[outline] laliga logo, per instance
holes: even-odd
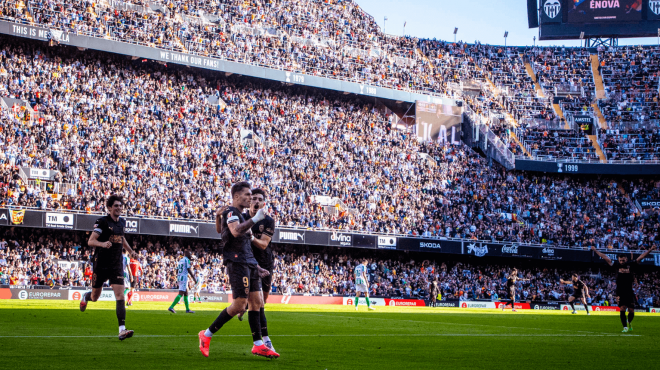
[[[558,167],[558,171],[556,171],[560,173],[563,172],[563,163],[557,163]]]
[[[481,247],[477,247],[475,243],[473,243],[468,245],[468,254],[472,252],[473,252],[475,256],[481,257],[485,256],[488,252],[487,244]]]
[[[549,18],[553,19],[558,15],[561,8],[561,5],[559,0],[547,0],[544,5],[544,10],[546,14]]]
[[[660,15],[660,0],[649,0],[649,7],[654,14],[659,15]]]
[[[286,82],[290,82],[290,78],[291,74],[290,72],[286,72]]]

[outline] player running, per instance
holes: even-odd
[[[132,299],[133,289],[132,287],[133,279],[132,275],[130,271],[130,259],[128,255],[128,251],[124,249],[122,259],[123,266],[124,286],[125,286],[124,293],[127,299],[126,302],[126,306],[132,306]]]
[[[589,291],[588,287],[584,282],[579,279],[579,275],[577,273],[573,273],[571,281],[564,281],[563,279],[559,279],[562,284],[573,285],[573,293],[568,299],[568,301],[573,310],[571,314],[577,314],[575,306],[575,300],[577,300],[583,304],[588,315],[590,315],[589,308],[586,299],[589,295]]]
[[[252,226],[265,219],[266,214],[263,208],[258,210],[252,218],[245,220],[242,211],[250,206],[251,198],[251,185],[246,182],[238,182],[231,187],[232,206],[225,209],[219,209],[216,215],[216,231],[221,233],[224,245],[223,254],[230,285],[232,290],[233,300],[232,304],[224,309],[208,329],[200,331],[198,335],[200,350],[205,357],[209,357],[209,347],[212,336],[227,322],[244,310],[245,305],[248,304],[248,320],[252,335],[254,345],[252,349],[252,354],[272,358],[278,358],[279,354],[266,346],[262,340],[260,311],[262,306],[261,283],[260,277],[268,276],[268,271],[259,267],[251,249]]]
[[[370,304],[369,294],[368,287],[368,279],[366,274],[367,270],[367,261],[365,258],[362,263],[357,266],[354,271],[355,279],[355,287],[356,291],[355,306],[356,312],[358,309],[358,304],[359,300],[360,292],[364,293],[367,305],[369,310],[375,310]]]
[[[616,293],[620,310],[620,319],[624,328],[622,332],[625,333],[632,330],[631,322],[634,318],[635,306],[637,302],[635,294],[633,290],[634,278],[634,268],[657,247],[653,246],[635,260],[631,250],[631,259],[629,262],[627,256],[623,255],[619,255],[617,261],[613,262],[609,257],[592,246],[591,249],[609,265],[613,267],[617,270],[616,285]],[[628,317],[626,320],[626,309],[628,312]]]
[[[175,298],[172,304],[168,309],[171,313],[176,313],[174,309],[175,305],[178,304],[182,297],[183,297],[186,309],[186,313],[194,313],[194,311],[191,311],[189,307],[188,290],[188,274],[192,277],[194,282],[197,283],[197,281],[191,269],[192,265],[190,260],[191,258],[191,252],[187,250],[182,258],[178,261],[177,266],[177,279],[179,287],[179,294]]]
[[[516,281],[529,281],[529,279],[518,279],[518,271],[515,267],[509,276],[508,276],[506,285],[509,299],[511,303],[512,312],[518,312],[515,308],[516,290]],[[506,307],[506,304],[502,305],[502,310],[504,311]]]
[[[131,249],[124,236],[126,220],[120,217],[123,209],[123,196],[113,194],[105,201],[109,214],[96,220],[93,231],[88,241],[89,247],[94,247],[93,262],[92,291],[84,294],[80,302],[80,310],[84,312],[89,302],[96,302],[101,295],[104,282],[109,280],[116,299],[116,315],[118,319],[119,331],[118,339],[122,340],[132,337],[134,332],[125,328],[125,321],[126,313],[124,291],[124,281],[122,263],[122,248],[128,251],[132,256],[136,253]]]

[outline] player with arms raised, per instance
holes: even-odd
[[[355,302],[355,306],[356,312],[358,309],[358,304],[360,295],[360,291],[364,293],[367,305],[369,310],[375,310],[370,304],[368,285],[367,270],[367,261],[365,258],[362,263],[357,266],[354,271],[355,279],[355,287],[356,293]]]
[[[619,255],[616,261],[613,262],[609,257],[592,246],[591,249],[608,264],[616,269],[617,273],[616,282],[616,294],[618,298],[618,304],[620,308],[620,319],[624,328],[622,332],[632,331],[631,323],[634,318],[634,311],[636,303],[636,297],[633,289],[634,279],[634,268],[648,255],[655,249],[654,245],[635,260],[631,251],[631,259],[629,262],[627,256],[623,255]],[[628,318],[626,318],[626,309],[628,312]]]
[[[522,279],[518,278],[518,272],[517,268],[513,268],[512,273],[508,276],[506,285],[507,289],[507,293],[510,301],[511,302],[512,312],[518,312],[515,308],[516,294],[516,283],[518,280],[523,281],[530,281],[527,279]],[[501,310],[505,311],[506,305],[503,305]]]
[[[116,299],[116,311],[119,327],[119,339],[123,340],[133,336],[133,331],[125,328],[126,313],[124,291],[124,276],[122,262],[122,249],[127,250],[132,256],[136,253],[131,249],[124,236],[126,220],[120,217],[123,209],[123,196],[113,194],[105,201],[109,214],[96,220],[93,231],[88,241],[89,247],[94,247],[93,262],[92,291],[84,294],[80,302],[80,310],[84,312],[89,302],[96,302],[101,295],[104,282],[109,280]]]
[[[251,228],[266,217],[264,209],[257,211],[254,217],[245,220],[241,211],[250,206],[251,198],[251,185],[246,182],[238,182],[231,187],[232,206],[218,210],[216,217],[216,231],[221,233],[224,245],[223,254],[230,285],[232,290],[233,300],[232,304],[224,309],[208,329],[200,331],[198,335],[200,350],[205,357],[209,357],[209,346],[213,335],[226,323],[242,311],[248,303],[248,320],[252,335],[254,345],[252,349],[252,354],[272,358],[278,358],[279,354],[267,347],[263,342],[261,331],[261,325],[260,310],[262,306],[261,283],[260,278],[269,274],[267,270],[260,268],[252,252],[251,243],[252,234]]]
[[[192,265],[190,259],[191,259],[191,255],[190,251],[185,251],[184,256],[178,261],[177,266],[177,280],[179,287],[179,293],[176,297],[172,304],[167,310],[173,313],[176,313],[174,309],[175,305],[178,304],[182,297],[183,297],[186,309],[186,313],[194,313],[194,311],[191,311],[189,307],[188,290],[188,274],[192,277],[194,282],[197,283],[197,281],[191,269]]]
[[[579,279],[579,275],[577,273],[573,273],[571,281],[564,281],[563,279],[559,279],[562,284],[571,284],[573,287],[573,294],[568,298],[569,303],[573,310],[571,314],[577,314],[575,306],[575,299],[583,303],[588,316],[590,314],[586,298],[589,297],[589,291],[587,286],[584,282]]]

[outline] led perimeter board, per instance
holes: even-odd
[[[654,37],[659,35],[660,23],[660,0],[539,0],[539,40],[550,40],[579,39],[583,31],[583,38],[619,38],[642,37]]]

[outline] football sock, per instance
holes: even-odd
[[[271,339],[270,341],[269,336],[264,336],[262,335],[264,343],[265,342],[271,342]]]
[[[124,295],[127,296],[127,291],[128,293],[129,289],[125,289],[124,291]]]
[[[264,310],[264,307],[261,307],[260,311],[260,319],[261,331],[262,337],[267,338],[268,336],[267,325],[267,321]]]
[[[634,317],[634,311],[629,311],[628,314],[628,322],[629,324],[633,321]]]
[[[626,317],[625,311],[621,311],[620,314],[620,319],[624,328],[627,327],[628,323]]]
[[[86,294],[85,292],[84,298],[85,296],[85,301],[88,303],[92,301],[91,296],[91,292],[87,292]]]
[[[366,301],[368,307],[370,307],[370,302],[369,297],[365,297]]]
[[[584,304],[585,309],[588,314],[589,312],[588,304]]]
[[[117,300],[116,303],[116,313],[118,320],[118,324],[121,326],[125,325],[126,310],[125,305],[125,300]]]
[[[210,337],[212,335],[208,335],[208,331],[212,334],[213,334],[219,330],[222,326],[230,320],[233,318],[229,315],[226,308],[225,308],[216,319],[212,324],[207,331],[206,336]]]
[[[124,329],[125,331],[125,327],[124,325],[120,325],[119,328],[119,333],[121,333]]]
[[[569,302],[570,305],[574,312],[575,310],[575,306],[574,301]]]
[[[357,307],[358,306],[359,296],[356,296],[355,301],[355,306]]]
[[[176,304],[178,304],[182,296],[181,295],[177,295],[175,299],[170,307],[170,309],[173,309],[174,308]]]
[[[256,342],[262,340],[261,328],[260,317],[260,311],[248,311],[248,320],[250,328],[252,332],[253,340],[257,346]]]
[[[185,295],[184,294],[183,298],[185,306],[187,311],[189,311],[189,296]]]

